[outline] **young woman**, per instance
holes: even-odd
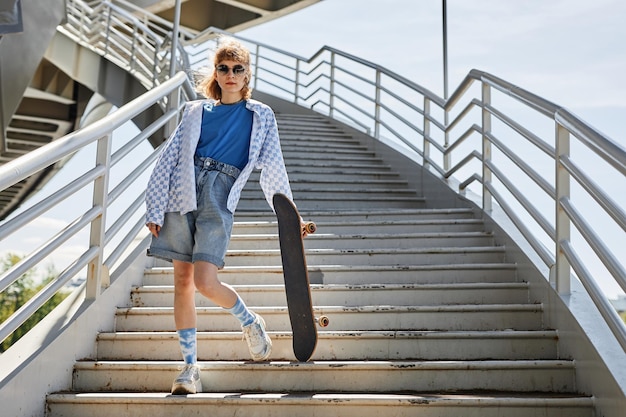
[[[267,334],[263,318],[248,309],[234,289],[218,279],[218,270],[222,268],[232,232],[233,217],[241,192],[253,169],[261,169],[260,183],[268,203],[272,206],[272,196],[279,191],[293,199],[283,159],[274,112],[267,105],[251,99],[249,62],[250,52],[237,41],[226,39],[221,42],[215,54],[213,73],[199,82],[199,90],[207,99],[187,103],[180,123],[170,138],[158,160],[149,181],[146,196],[146,224],[153,236],[148,255],[172,261],[174,270],[174,316],[185,366],[173,383],[172,394],[191,394],[201,392],[200,371],[197,365],[195,292],[197,291],[232,314],[239,320],[253,360],[258,361],[266,360],[270,355],[272,344]]]

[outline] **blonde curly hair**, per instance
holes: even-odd
[[[249,85],[250,79],[250,51],[238,41],[229,37],[221,37],[218,43],[218,48],[215,52],[213,61],[214,67],[210,74],[202,78],[197,85],[198,92],[209,98],[217,100],[221,100],[222,96],[222,90],[218,83],[215,68],[220,62],[228,60],[237,62],[243,65],[246,69],[244,82],[244,86],[241,91],[242,99],[247,99],[251,98],[252,90]]]

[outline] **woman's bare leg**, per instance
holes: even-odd
[[[177,395],[195,394],[202,391],[202,385],[200,375],[200,369],[197,365],[197,338],[195,300],[195,286],[193,280],[193,265],[189,263],[178,261],[173,261],[174,269],[174,282],[175,286],[174,305],[174,309],[175,323],[178,335],[180,348],[185,364],[179,375],[174,381],[172,385],[172,394]]]
[[[174,261],[175,293],[174,308],[176,327],[179,331],[186,329],[196,329],[197,323],[195,304],[195,293],[196,289],[203,295],[219,306],[229,311],[241,322],[251,355],[254,360],[264,360],[270,355],[272,344],[265,330],[265,323],[262,319],[250,312],[232,287],[219,281],[217,266],[208,262],[198,261],[193,264],[178,261]],[[185,351],[184,342],[180,342],[184,353]],[[195,340],[192,348],[195,352]]]
[[[212,263],[201,261],[194,262],[194,280],[195,286],[201,294],[209,299],[219,306],[226,309],[232,308],[237,301],[238,296],[232,287],[219,281],[218,276],[218,267]]]
[[[187,329],[196,327],[195,291],[194,278],[194,268],[192,263],[173,260],[174,272],[174,312],[176,329]]]

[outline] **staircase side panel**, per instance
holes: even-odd
[[[609,417],[622,417],[626,407],[626,352],[621,348],[581,283],[576,279],[572,279],[572,291],[570,296],[560,296],[545,278],[550,274],[549,270],[524,239],[504,213],[495,205],[492,213],[484,213],[485,229],[494,232],[495,245],[503,245],[506,249],[506,260],[517,265],[518,281],[529,282],[529,290],[530,302],[545,305],[544,329],[558,329],[559,334],[558,347],[559,359],[572,358],[576,361],[576,387],[578,392],[593,395],[602,416]]]
[[[113,313],[117,306],[129,304],[128,295],[132,287],[141,284],[146,263],[145,254],[146,245],[142,243],[137,247],[111,276],[112,284],[94,301],[84,301],[84,289],[79,290],[66,300],[12,347],[2,354],[0,364],[0,402],[3,416],[19,416],[28,417],[43,416],[46,408],[46,395],[52,392],[66,391],[71,388],[73,368],[76,360],[96,358],[95,342],[98,332],[114,329],[115,318]]]

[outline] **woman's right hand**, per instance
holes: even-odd
[[[162,227],[153,223],[147,223],[147,226],[151,233],[155,238],[157,238],[161,228]]]

